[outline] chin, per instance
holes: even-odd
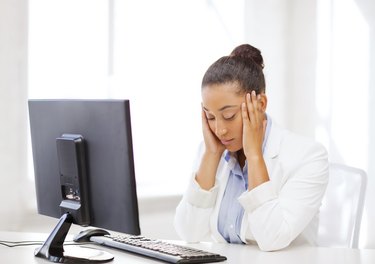
[[[226,147],[226,149],[230,152],[236,152],[242,149],[242,146],[230,146],[232,145]]]

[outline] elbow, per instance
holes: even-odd
[[[175,217],[174,222],[174,228],[179,238],[184,241],[190,243],[195,243],[199,242],[200,235],[199,235],[195,229],[188,225],[190,224],[182,219],[177,218],[179,217]]]
[[[192,236],[186,233],[181,233],[177,232],[177,234],[180,238],[182,240],[188,243],[197,243],[201,241],[195,236]]]
[[[286,241],[258,241],[258,246],[260,250],[267,252],[269,252],[281,250],[289,246],[290,244],[290,242]]]
[[[293,240],[293,236],[292,236],[290,231],[287,227],[286,229],[282,229],[272,234],[268,233],[258,233],[257,236],[256,241],[260,250],[268,252],[281,250],[289,246]]]
[[[182,227],[175,224],[175,230],[179,238],[184,241],[188,243],[198,243],[200,239],[198,238],[200,238],[199,234],[194,234],[196,233],[192,230],[190,231]]]

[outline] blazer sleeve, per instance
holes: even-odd
[[[317,143],[297,142],[296,147],[290,146],[283,146],[282,149],[287,149],[287,151],[279,154],[277,165],[273,171],[269,181],[262,184],[250,191],[244,193],[239,197],[239,201],[248,215],[248,219],[247,228],[249,228],[261,250],[268,251],[278,250],[287,247],[307,226],[318,212],[328,181],[328,156],[324,147]]]
[[[195,180],[195,173],[191,181],[190,185],[176,209],[174,221],[175,229],[180,238],[188,242],[199,242],[210,233],[210,218],[215,205],[218,191],[218,186],[215,186],[208,191],[201,189],[199,185]]]
[[[200,241],[209,234],[210,230],[209,223],[210,217],[215,205],[218,191],[218,186],[216,185],[208,191],[201,188],[195,179],[196,173],[195,173],[198,169],[204,150],[204,145],[202,141],[199,147],[193,167],[193,172],[190,178],[187,189],[176,209],[174,220],[174,226],[176,231],[180,238],[188,242],[196,242]]]

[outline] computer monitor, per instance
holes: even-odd
[[[60,219],[55,229],[37,254],[51,260],[56,257],[62,260],[69,258],[64,255],[63,244],[65,237],[69,230],[71,223],[87,226],[91,226],[136,235],[140,234],[134,164],[129,100],[39,100],[33,99],[28,101],[29,107],[30,128],[35,178],[36,193],[38,213]],[[62,249],[58,252],[52,253],[46,247]]]

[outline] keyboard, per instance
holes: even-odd
[[[109,247],[127,251],[170,263],[208,263],[225,261],[227,258],[219,254],[214,253],[192,248],[190,247],[179,245],[157,239],[153,239],[142,236],[129,235],[127,234],[115,235],[98,236],[91,236],[90,241]]]

